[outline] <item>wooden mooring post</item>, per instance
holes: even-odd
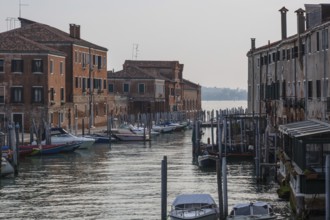
[[[162,161],[161,164],[161,220],[166,220],[167,218],[167,156],[164,156]]]
[[[330,155],[326,155],[326,162],[325,173],[326,177],[325,181],[326,189],[326,210],[326,220],[330,220]]]

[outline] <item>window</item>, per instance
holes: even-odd
[[[54,61],[52,60],[50,60],[50,73],[54,73]]]
[[[323,46],[323,50],[329,49],[328,48],[328,29],[324,29],[323,31],[322,29],[322,37],[323,39],[322,38]]]
[[[139,83],[138,88],[138,93],[142,94],[145,93],[145,84],[141,83]]]
[[[43,88],[41,87],[33,87],[32,90],[32,103],[43,103]]]
[[[112,93],[114,92],[114,84],[109,84],[108,89],[109,92]]]
[[[23,87],[12,87],[11,90],[11,102],[14,103],[23,103]]]
[[[82,84],[82,88],[83,92],[86,92],[87,84],[86,86],[87,82],[86,78],[83,78]]]
[[[4,72],[4,60],[2,59],[0,59],[0,72]]]
[[[321,80],[316,80],[316,96],[317,98],[321,98]]]
[[[312,99],[313,95],[313,86],[312,81],[308,81],[308,98],[311,99]]]
[[[50,101],[52,101],[53,103],[55,94],[55,89],[53,88],[51,88],[50,91]]]
[[[22,73],[23,71],[23,60],[12,60],[12,72],[17,72]]]
[[[0,104],[4,104],[5,102],[5,87],[4,86],[0,86]]]
[[[123,87],[123,91],[124,93],[128,93],[129,91],[129,84],[128,83],[124,83]]]
[[[287,49],[287,60],[290,60],[290,49]]]
[[[79,78],[77,77],[75,77],[75,88],[79,88]]]
[[[102,67],[102,57],[101,56],[97,56],[97,63],[98,69],[101,69]]]
[[[37,60],[33,60],[32,63],[32,72],[35,73],[42,73],[43,71],[43,60],[39,60],[41,59]]]
[[[60,74],[63,74],[64,72],[64,65],[62,60],[60,63]]]
[[[82,67],[84,67],[85,69],[86,65],[86,53],[83,53],[82,56]]]
[[[286,98],[286,82],[287,81],[283,80],[282,85],[282,97],[285,98]]]
[[[107,80],[103,80],[103,89],[106,89],[107,84]]]
[[[282,60],[285,60],[286,58],[286,50],[284,48],[282,51]]]
[[[59,122],[62,123],[64,122],[64,116],[63,112],[59,112],[58,114],[59,118]],[[59,126],[61,126],[60,123]]]
[[[60,94],[61,102],[64,102],[65,101],[64,94],[64,88],[61,88],[60,90]]]
[[[257,67],[260,67],[260,58],[257,58]]]
[[[171,88],[170,91],[170,95],[172,96],[176,95],[175,94],[174,88]]]
[[[320,35],[318,31],[316,34],[316,51],[319,51],[320,49]]]
[[[75,63],[79,62],[78,61],[78,53],[79,52],[75,51]]]

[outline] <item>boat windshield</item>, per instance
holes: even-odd
[[[238,215],[244,215],[244,216],[252,214],[250,212],[250,206],[244,206],[246,207],[235,208],[235,213],[236,217]]]
[[[267,206],[253,206],[253,214],[256,215],[263,215],[268,214],[268,211]]]
[[[248,215],[264,215],[269,214],[268,211],[267,205],[263,206],[249,205],[251,206],[245,206],[233,209],[235,210],[235,214],[236,216],[241,215],[247,216]]]
[[[196,203],[192,203],[190,204],[182,204],[175,206],[175,210],[194,210],[199,209],[212,208],[212,204]]]

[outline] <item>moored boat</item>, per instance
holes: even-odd
[[[83,142],[73,142],[71,143],[61,144],[41,145],[31,145],[19,146],[19,151],[20,155],[25,156],[43,155],[50,154],[63,153],[72,152],[79,148],[82,143]]]
[[[257,201],[257,202],[244,203],[240,203],[235,205],[227,218],[227,220],[261,220],[276,219],[277,217],[274,213],[272,208],[270,204],[266,202],[261,201]]]
[[[216,167],[216,162],[219,157],[217,155],[211,154],[207,151],[204,151],[202,155],[199,155],[197,159],[198,161],[198,166],[202,168],[215,167]]]
[[[10,175],[14,173],[14,169],[10,162],[4,157],[1,157],[1,176],[6,176]]]
[[[213,198],[208,194],[183,194],[176,197],[172,204],[171,210],[169,214],[171,220],[187,220],[185,219],[194,220],[218,220],[218,208]]]
[[[100,134],[98,134],[94,133],[96,134],[86,135],[83,137],[90,138],[91,138],[95,140],[95,143],[110,143],[110,141],[112,142],[116,142],[117,140],[117,139],[111,136]]]
[[[79,149],[87,149],[91,147],[95,142],[95,140],[91,138],[81,137],[76,136],[70,133],[64,129],[60,127],[50,128],[51,140],[51,144],[63,144],[75,142],[81,142]],[[42,144],[45,144],[46,142],[47,141],[42,141]]]

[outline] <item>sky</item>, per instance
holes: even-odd
[[[14,22],[19,16],[69,32],[69,24],[73,23],[81,26],[81,38],[108,49],[108,70],[120,71],[125,60],[143,60],[176,61],[184,65],[183,78],[206,87],[212,87],[238,89],[247,89],[247,53],[251,47],[251,38],[256,38],[256,48],[281,39],[281,16],[279,10],[284,6],[289,10],[287,14],[287,36],[294,35],[297,31],[297,16],[295,11],[300,8],[305,9],[304,4],[319,4],[324,2],[309,0],[304,1],[300,0],[51,0],[0,0],[0,33],[19,26],[19,22]]]

